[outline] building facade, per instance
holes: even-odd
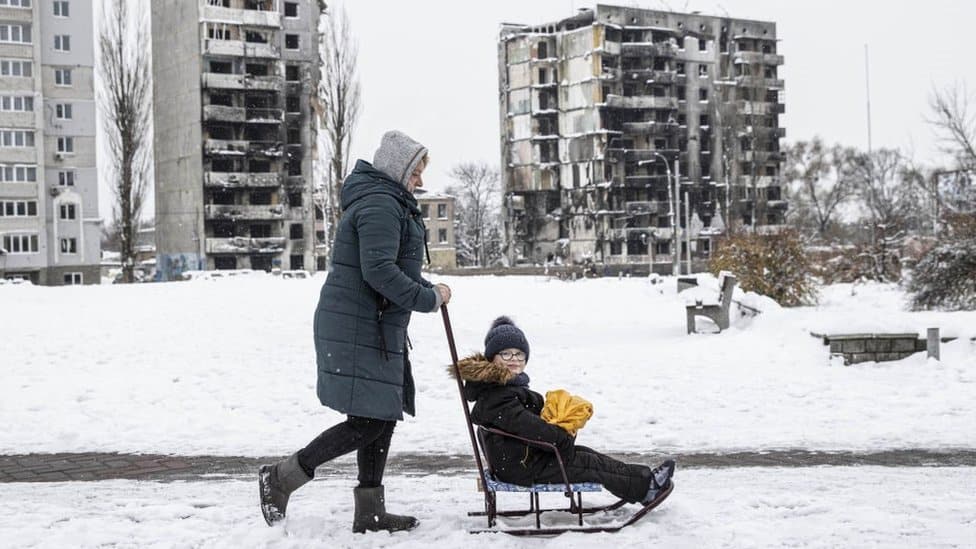
[[[435,268],[445,268],[452,269],[457,267],[457,259],[454,221],[455,217],[455,197],[436,193],[426,192],[421,195],[418,191],[417,198],[427,232],[428,251],[430,255],[430,267]]]
[[[312,202],[312,153],[316,138],[311,102],[319,83],[317,26],[320,14],[317,0],[153,0],[152,5],[154,98],[157,277],[161,280],[176,279],[183,270],[244,269],[314,269],[314,206]]]
[[[675,260],[675,251],[701,258],[707,256],[714,236],[744,225],[769,230],[781,225],[787,204],[781,197],[779,139],[786,135],[778,120],[784,109],[775,23],[600,5],[558,22],[538,26],[502,25],[499,44],[501,143],[506,226],[510,262],[540,262],[558,257],[573,262],[592,261],[610,264],[653,263],[665,268]]]
[[[100,220],[98,211],[95,126],[96,122],[93,80],[94,54],[94,32],[91,2],[75,0],[44,1],[30,0],[0,0],[0,277],[23,278],[41,285],[96,284],[100,282]]]

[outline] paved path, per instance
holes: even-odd
[[[279,457],[205,456],[179,456],[107,453],[61,453],[45,454],[0,455],[0,482],[87,481],[113,479],[168,480],[186,480],[253,475],[260,464],[274,462]],[[976,449],[944,450],[909,449],[869,452],[830,452],[802,451],[741,452],[721,454],[699,453],[673,455],[681,468],[772,467],[859,466],[864,465],[914,467],[939,466],[976,466]],[[387,469],[392,473],[411,475],[439,474],[444,475],[471,474],[475,467],[473,459],[468,455],[393,454]],[[331,473],[354,474],[355,462],[354,457],[344,457],[318,468],[318,476],[327,476]],[[656,454],[612,454],[625,461],[654,464],[664,456]]]

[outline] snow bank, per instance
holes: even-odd
[[[835,450],[976,447],[976,345],[965,338],[943,346],[941,362],[930,362],[920,353],[901,361],[848,367],[830,365],[827,348],[810,332],[876,330],[895,331],[940,326],[944,335],[976,336],[976,313],[905,312],[902,293],[889,285],[858,286],[852,298],[849,285],[826,288],[819,307],[788,309],[773,308],[718,335],[686,335],[684,304],[671,277],[652,285],[645,279],[587,279],[569,283],[538,277],[435,277],[454,288],[451,312],[460,353],[480,350],[486,329],[497,315],[508,314],[525,330],[533,349],[527,370],[537,391],[562,388],[592,401],[596,414],[580,435],[580,443],[609,451],[674,452],[788,448]],[[283,455],[300,447],[343,416],[318,405],[311,321],[323,275],[304,280],[254,277],[184,283],[43,288],[24,285],[0,287],[0,422],[0,452],[112,451],[234,455]],[[443,370],[450,358],[440,314],[416,314],[411,329],[418,416],[399,424],[392,452],[469,453],[456,386]]]

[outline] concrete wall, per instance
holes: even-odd
[[[151,2],[153,63],[155,185],[157,262],[161,279],[167,280],[177,277],[182,269],[204,269],[203,256],[204,237],[203,210],[201,109],[200,90],[201,75],[198,1],[184,0],[155,0]]]

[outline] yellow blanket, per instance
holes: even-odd
[[[544,407],[540,416],[546,421],[561,427],[574,436],[586,423],[593,416],[593,407],[591,403],[579,396],[571,395],[566,391],[561,389],[547,392]]]

